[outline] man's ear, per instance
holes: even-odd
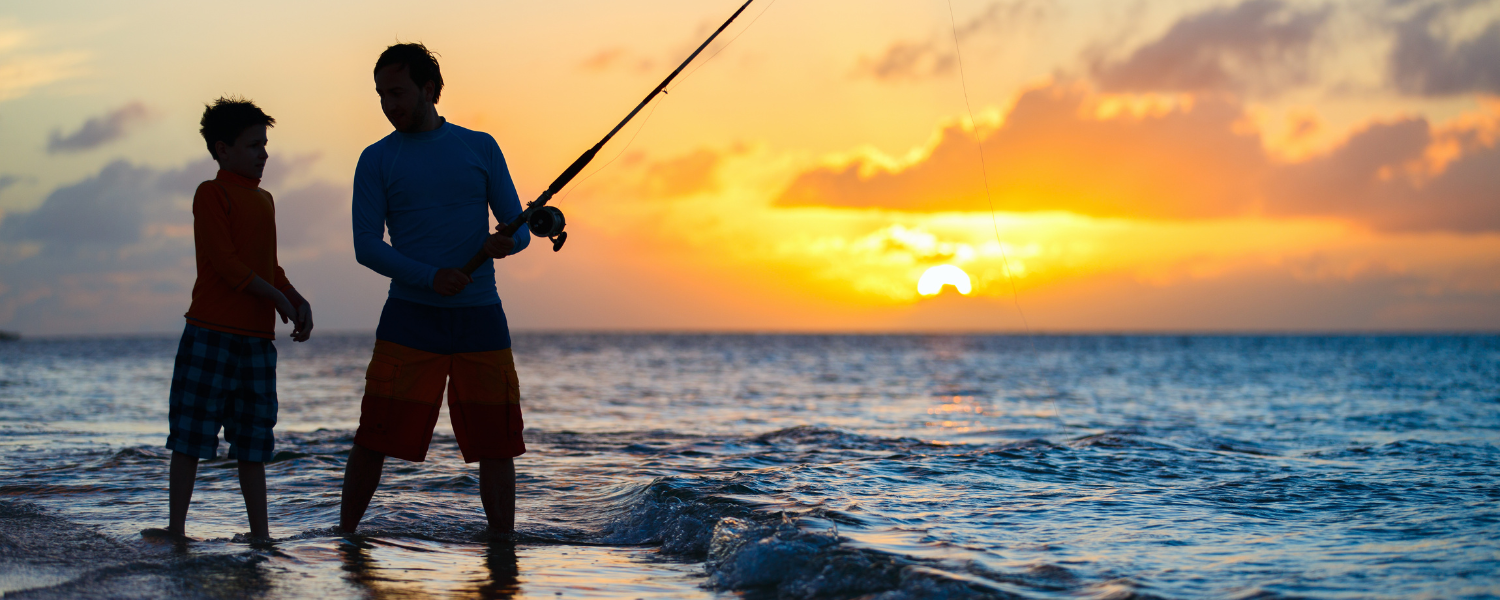
[[[437,102],[434,100],[435,92],[435,81],[428,81],[423,86],[423,94],[427,102],[435,104]]]

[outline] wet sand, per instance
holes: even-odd
[[[661,559],[655,547],[604,547],[551,544],[503,543],[462,545],[421,540],[348,537],[312,537],[254,546],[223,540],[200,540],[182,544],[160,539],[117,539],[28,503],[0,499],[0,594],[7,598],[334,598],[357,597],[390,598],[433,597],[511,598],[663,598],[686,599],[722,597],[700,587],[705,578],[698,564]],[[342,563],[342,570],[327,569],[330,562]]]

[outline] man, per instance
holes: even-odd
[[[504,537],[513,533],[515,488],[514,457],[524,453],[518,383],[513,363],[507,322],[495,287],[493,263],[486,263],[471,277],[452,267],[464,264],[481,247],[494,259],[525,249],[531,237],[525,226],[513,236],[487,235],[487,209],[503,224],[519,215],[522,207],[500,150],[493,137],[448,123],[435,110],[444,84],[437,61],[422,44],[396,44],[386,49],[375,64],[374,77],[383,112],[396,131],[364,149],[356,169],[352,212],[356,260],[393,281],[376,333],[377,341],[368,372],[360,420],[343,483],[340,523],[343,532],[355,531],[378,486],[386,455],[417,462],[424,460],[446,385],[453,428],[465,462],[479,462],[481,498],[492,534]],[[382,239],[388,228],[390,244]]]

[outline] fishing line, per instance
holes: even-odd
[[[632,144],[659,107],[666,100],[664,99],[660,102],[654,103],[651,109],[624,146],[615,156],[579,181],[578,184],[573,186],[561,197],[556,201],[560,202],[568,197],[575,191],[583,187],[587,181],[619,159]]]
[[[553,251],[559,251],[568,238],[563,212],[555,207],[548,206],[548,202],[566,187],[592,161],[608,142],[660,93],[664,93],[673,80],[726,29],[755,0],[747,0],[679,65],[649,93],[612,129],[595,144],[576,159],[534,200],[528,203],[521,213],[497,229],[497,235],[512,236],[524,225],[529,226],[533,236],[547,237],[552,241]],[[481,266],[492,260],[487,249],[481,247],[466,264],[458,269],[464,274],[471,275]]]
[[[777,0],[772,0],[748,25],[707,58],[697,64],[668,90],[663,90],[664,95],[679,88],[699,70],[725,50],[752,28],[761,17],[775,4]],[[603,165],[586,176],[556,201],[561,201],[569,196],[595,175],[602,171],[622,156],[649,122],[656,109],[660,107],[661,102],[654,103],[651,110],[620,152]]]
[[[950,24],[955,46],[955,54],[966,108],[974,134],[980,160],[986,198],[992,222],[992,227],[1002,258],[1002,262],[1012,294],[1013,303],[1021,320],[1033,353],[1036,357],[1035,345],[1028,321],[1020,304],[1016,284],[1009,264],[1008,255],[998,229],[998,221],[995,213],[987,171],[987,165],[980,136],[967,89],[966,76],[962,61],[960,44],[956,24],[956,18],[952,5],[952,0],[947,0],[950,16]],[[1060,412],[1056,404],[1054,395],[1048,395],[1054,411],[1054,417],[1062,424]]]
[[[688,74],[684,75],[682,80],[672,87],[672,90],[679,88],[698,70],[711,61],[720,53],[726,49],[731,45],[741,36],[754,26],[757,21],[775,4],[777,0],[772,0],[744,29],[728,42],[717,50],[709,57],[694,67]]]

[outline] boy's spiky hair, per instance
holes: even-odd
[[[382,69],[391,65],[404,65],[413,81],[419,89],[429,81],[434,83],[434,95],[433,102],[437,103],[444,85],[436,55],[420,43],[399,43],[388,47],[380,56],[373,71],[377,74]]]
[[[212,157],[218,159],[214,143],[221,141],[232,146],[241,133],[248,127],[256,125],[274,126],[276,120],[264,112],[251,101],[237,97],[220,97],[211,104],[207,105],[200,122],[200,132]]]

